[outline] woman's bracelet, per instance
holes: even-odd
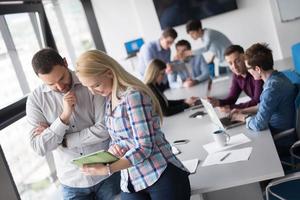
[[[109,176],[113,175],[112,174],[110,168],[110,164],[106,164],[107,171]]]

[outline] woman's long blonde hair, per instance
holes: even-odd
[[[156,80],[159,75],[159,74],[161,71],[166,69],[166,63],[161,60],[157,59],[153,59],[147,67],[147,68],[144,79],[144,83],[147,84],[155,84],[156,82]]]
[[[128,88],[134,88],[150,96],[154,110],[160,117],[162,122],[162,113],[161,108],[158,101],[150,89],[138,79],[132,75],[127,72],[117,61],[103,52],[98,50],[89,50],[78,57],[76,64],[76,71],[80,76],[87,77],[98,76],[103,74],[109,70],[112,72],[113,76],[112,95],[111,94],[112,102],[112,109],[117,105],[119,101],[118,92],[122,90],[126,90]]]

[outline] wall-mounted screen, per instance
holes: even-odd
[[[200,20],[212,16],[233,10],[237,9],[237,5],[236,0],[153,0],[154,4],[160,23],[162,29],[168,27],[172,27],[184,24],[191,19],[198,19]]]

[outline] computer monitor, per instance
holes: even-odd
[[[138,38],[138,39],[130,41],[124,43],[125,47],[128,57],[131,56],[135,56],[138,51],[139,51],[141,47],[144,43],[143,39],[142,38]]]
[[[21,200],[17,188],[15,184],[6,160],[3,152],[1,146],[0,147],[0,199],[3,200]]]

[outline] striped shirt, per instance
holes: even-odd
[[[119,95],[120,99],[119,103],[113,111],[111,108],[111,103],[110,99],[107,99],[105,121],[109,133],[112,139],[112,143],[117,144],[123,148],[129,149],[124,156],[132,165],[132,167],[121,171],[121,189],[125,192],[129,192],[127,187],[129,178],[136,192],[144,189],[155,183],[166,168],[169,162],[183,170],[187,171],[180,161],[175,156],[171,151],[171,147],[160,128],[160,121],[159,116],[155,113],[149,96],[134,89],[129,89]]]

